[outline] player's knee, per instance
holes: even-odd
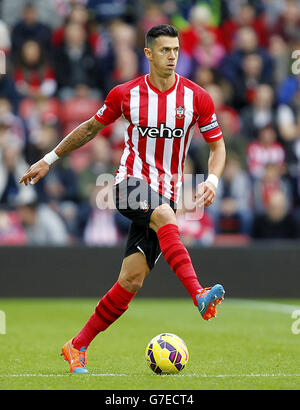
[[[122,286],[130,292],[136,293],[137,292],[141,289],[143,285],[144,277],[136,276],[137,277],[128,276],[130,277],[126,277],[119,281],[121,285]]]
[[[149,273],[147,269],[146,268],[144,269],[129,270],[127,271],[125,270],[121,271],[119,279],[119,283],[126,289],[131,292],[137,292],[142,288],[144,280],[147,274]]]
[[[177,224],[176,217],[174,212],[170,205],[166,204],[161,204],[163,205],[158,206],[153,212],[151,216],[150,225],[150,227],[156,231],[161,227],[168,224]]]

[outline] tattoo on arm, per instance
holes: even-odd
[[[59,157],[61,157],[81,147],[93,139],[97,135],[100,130],[104,128],[104,125],[99,122],[93,118],[92,118],[87,121],[81,124],[65,137],[57,146],[54,150]]]

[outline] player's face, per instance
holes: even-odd
[[[167,77],[173,74],[175,70],[178,58],[179,48],[179,40],[175,37],[161,36],[154,40],[153,47],[145,49],[145,53],[153,69],[160,75],[164,77]]]

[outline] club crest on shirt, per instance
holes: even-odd
[[[176,109],[176,118],[181,119],[183,119],[185,116],[185,108],[182,106],[177,106]]]

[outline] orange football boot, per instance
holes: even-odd
[[[209,320],[217,315],[216,306],[221,303],[224,298],[225,292],[223,286],[218,284],[212,287],[204,288],[198,291],[196,298],[198,304],[198,308],[204,320]]]
[[[84,347],[80,350],[75,349],[72,344],[72,339],[69,341],[63,346],[62,351],[62,355],[64,356],[64,360],[69,362],[70,366],[70,373],[88,373],[88,371],[86,367],[87,365],[87,352],[85,347]]]

